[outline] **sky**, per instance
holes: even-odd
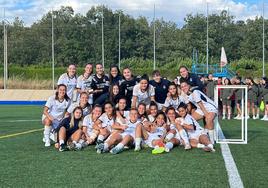
[[[72,6],[75,12],[78,13],[84,14],[89,10],[91,6],[105,5],[114,10],[120,9],[124,12],[134,17],[144,16],[151,20],[153,17],[153,8],[155,3],[155,14],[156,18],[162,18],[167,21],[172,21],[176,23],[180,26],[184,24],[184,18],[187,14],[191,13],[195,14],[200,13],[206,14],[206,3],[208,1],[209,13],[219,13],[223,10],[229,10],[229,14],[235,16],[237,20],[244,20],[262,15],[262,10],[263,0],[0,0],[0,19],[3,20],[4,16],[4,8],[5,10],[5,17],[9,22],[13,21],[15,17],[18,17],[24,21],[25,25],[29,26],[33,23],[41,19],[43,15],[52,9],[56,10],[63,6]],[[264,16],[268,15],[268,0],[265,0],[265,12]]]

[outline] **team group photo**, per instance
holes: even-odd
[[[264,0],[196,0],[192,1],[180,0],[160,1],[142,0],[125,1],[115,0],[66,0],[22,0],[8,1],[0,0],[1,25],[0,30],[0,109],[0,187],[173,187],[266,188],[268,184],[267,178],[268,168],[267,158],[268,110],[268,70],[267,66],[268,38],[268,3]]]

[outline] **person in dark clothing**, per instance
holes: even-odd
[[[182,82],[187,82],[191,87],[191,89],[192,91],[197,89],[203,92],[204,88],[204,84],[202,83],[197,75],[192,73],[189,73],[188,68],[185,66],[180,66],[179,70],[181,78],[180,76],[178,85],[179,84],[180,85],[179,83],[181,83]]]
[[[205,83],[206,85],[206,94],[210,99],[214,100],[214,89],[217,84],[217,82],[213,80],[213,76],[214,75],[210,74],[209,73],[208,78]]]
[[[154,87],[156,95],[155,96],[155,100],[157,103],[159,111],[160,110],[161,110],[163,105],[165,102],[167,96],[168,90],[169,84],[170,86],[170,81],[162,78],[159,70],[156,70],[152,72],[153,80],[150,80],[149,83],[150,84]]]
[[[82,108],[78,106],[73,111],[72,115],[63,119],[60,123],[59,126],[58,133],[60,148],[59,146],[59,151],[66,151],[67,149],[66,144],[69,140],[68,149],[72,150],[73,149],[80,149],[83,147],[82,146],[79,142],[80,139],[82,135],[82,128],[81,130],[82,124],[82,112],[83,112]]]
[[[131,107],[131,102],[133,94],[133,89],[135,85],[139,83],[139,79],[138,79],[132,75],[130,68],[124,68],[123,71],[123,80],[120,86],[120,95],[121,97],[125,97],[127,101],[127,109],[130,109]]]
[[[109,81],[110,85],[118,84],[119,85],[122,83],[123,79],[123,78],[117,65],[112,65],[110,68],[109,77]]]
[[[94,104],[98,104],[100,105],[104,104],[105,100],[108,98],[109,84],[109,79],[104,73],[103,67],[102,64],[96,64],[96,73],[93,77],[91,85],[91,87],[93,90],[93,100]]]

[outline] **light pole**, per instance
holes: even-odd
[[[118,15],[118,21],[119,19],[118,28],[119,28],[118,33],[118,58],[119,70],[121,66],[121,32],[120,34],[121,30],[121,20],[120,16],[121,12],[119,10]]]
[[[54,20],[53,16],[54,17],[53,13],[53,9],[52,8],[51,17],[51,22],[52,20],[51,25],[52,23],[51,28],[51,41],[52,39],[51,43],[52,42],[51,46],[52,58],[52,83],[53,81],[52,85],[52,88],[54,91],[55,87],[55,81],[54,68],[55,64],[54,53]]]
[[[263,60],[262,75],[264,78],[265,74],[265,29],[264,25],[265,27],[264,21],[265,23],[264,14],[264,0],[263,1],[263,8],[262,12],[263,16],[263,25],[262,23],[263,33],[262,32],[263,37],[262,35],[263,41],[263,45],[262,43],[263,51]]]
[[[4,36],[4,90],[7,89],[8,73],[8,63],[7,48],[7,27],[6,22],[10,24],[5,18],[5,7],[4,9],[4,18],[3,22]]]
[[[103,25],[104,17],[103,13],[104,15],[103,11],[104,7],[102,4],[102,62],[103,68],[105,68],[104,61],[104,26]]]
[[[156,65],[156,61],[155,46],[155,3],[154,6],[154,10],[153,25],[153,38],[154,36],[153,43],[153,47],[154,59],[154,63],[153,68],[155,71]]]
[[[208,75],[208,66],[209,54],[208,49],[209,51],[208,47],[209,43],[208,42],[208,28],[209,24],[208,19],[208,1],[207,3],[207,28],[205,29],[207,29],[206,33],[207,31],[206,42],[206,72]]]

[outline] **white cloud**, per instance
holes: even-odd
[[[163,17],[166,20],[170,20],[175,22],[180,25],[184,24],[183,23],[183,18],[189,13],[206,13],[206,0],[136,0],[37,0],[39,1],[31,0],[0,0],[0,7],[6,7],[6,17],[11,21],[16,17],[18,17],[24,21],[28,25],[32,24],[35,21],[39,20],[46,13],[53,8],[53,9],[57,9],[61,6],[72,6],[77,14],[78,13],[85,14],[90,8],[92,6],[103,4],[114,10],[120,9],[129,14],[135,17],[142,15],[152,19],[153,15],[153,7],[155,3],[156,9],[156,17],[159,18]],[[235,2],[232,0],[208,0],[209,4],[209,13],[218,13],[225,9],[229,9],[231,15],[235,16],[237,20],[240,19],[245,20],[249,18],[254,18],[257,16],[261,15],[262,8],[260,4],[250,4],[246,2]],[[28,3],[31,8],[25,9],[19,8],[18,4],[22,4],[23,3]]]

